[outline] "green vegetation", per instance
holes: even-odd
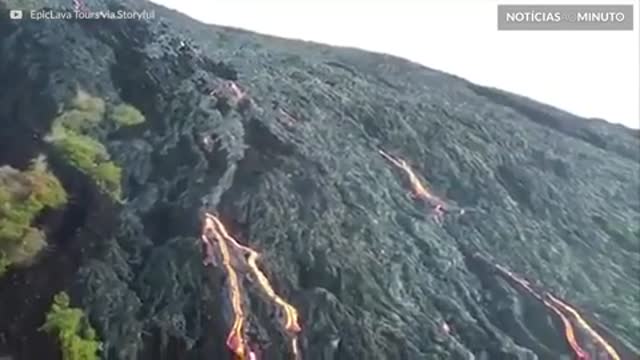
[[[54,121],[54,125],[60,126],[78,132],[84,133],[101,123],[104,117],[105,111],[105,104],[103,100],[99,98],[91,96],[85,92],[79,90],[76,96],[71,103],[71,109],[58,116]]]
[[[116,200],[121,200],[121,170],[114,162],[110,161],[110,156],[104,145],[94,138],[90,137],[88,133],[103,121],[107,112],[105,104],[102,99],[91,96],[84,92],[80,91],[70,105],[70,109],[64,112],[54,120],[51,132],[47,138],[62,154],[72,165],[92,178],[98,186]],[[126,104],[121,104],[108,111],[110,120],[114,122],[118,127],[139,124],[145,120],[143,115],[135,108]]]
[[[145,120],[144,115],[140,111],[133,107],[127,104],[122,104],[113,108],[110,117],[118,126],[131,126],[143,123]]]
[[[44,157],[37,157],[27,171],[22,172],[9,166],[0,167],[0,277],[9,265],[16,264],[28,264],[46,245],[45,236],[43,232],[31,226],[32,221],[39,212],[46,207],[57,208],[67,203],[67,194],[58,179],[49,172]]]
[[[70,307],[70,303],[69,296],[64,292],[59,292],[55,297],[50,310],[47,314],[45,323],[40,329],[57,337],[61,350],[63,360],[95,360],[99,359],[98,352],[101,346],[101,342],[96,339],[96,333],[89,323],[87,317],[81,309]]]
[[[49,138],[50,140],[68,161],[72,165],[88,175],[95,181],[97,185],[108,193],[115,199],[120,199],[121,193],[121,169],[111,161],[109,159],[109,155],[105,147],[99,142],[88,136],[84,135],[68,130],[64,130],[60,132],[53,131],[55,135]]]
[[[84,111],[91,113],[95,113],[104,114],[105,108],[105,104],[103,100],[97,97],[93,97],[87,93],[79,89],[76,96],[71,102],[71,107],[79,110]]]

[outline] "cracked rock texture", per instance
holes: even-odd
[[[37,330],[56,291],[69,290],[74,303],[86,311],[104,344],[104,359],[231,359],[224,342],[232,318],[222,268],[203,268],[199,234],[204,211],[217,212],[235,237],[264,254],[259,263],[278,291],[299,310],[303,330],[299,338],[304,360],[444,359],[570,359],[559,321],[505,282],[468,262],[465,255],[477,251],[576,305],[616,343],[624,359],[637,359],[640,345],[640,205],[639,192],[639,131],[593,119],[584,119],[523,97],[479,85],[393,56],[282,39],[199,23],[182,15],[145,2],[86,1],[91,9],[128,7],[156,10],[156,19],[148,21],[0,21],[0,164],[23,168],[37,153],[48,153],[52,167],[75,200],[62,212],[45,216],[51,248],[33,267],[11,270],[0,282],[0,351],[19,359],[56,359],[59,355],[53,341]],[[145,114],[146,123],[114,131],[100,129],[91,134],[105,143],[114,161],[123,168],[124,203],[114,203],[81,174],[62,161],[43,140],[60,105],[72,98],[77,87],[111,102],[127,101]],[[253,286],[246,286],[244,297],[250,338],[261,346],[264,359],[291,359],[290,349],[271,304]],[[434,192],[454,205],[472,210],[438,224],[408,194],[406,176],[377,153],[379,148],[407,161]],[[247,97],[238,103],[209,94],[227,81],[234,81]],[[42,1],[40,6],[70,7],[70,1]],[[450,335],[441,332],[443,321],[450,325]]]

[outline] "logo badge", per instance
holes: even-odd
[[[23,11],[21,10],[10,10],[10,19],[14,19],[18,20],[23,18]]]

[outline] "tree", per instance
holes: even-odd
[[[70,307],[70,300],[68,294],[64,292],[60,292],[54,296],[54,300],[50,310],[47,314],[45,323],[40,329],[52,335],[56,336],[60,346],[63,360],[97,360],[101,344],[96,338],[96,333],[89,323],[84,313],[81,309]]]
[[[45,207],[56,208],[63,206],[67,201],[67,193],[57,178],[49,171],[44,157],[40,156],[33,161],[30,168],[24,172],[8,166],[0,167],[0,276],[4,273],[7,267],[13,264],[28,264],[47,245],[44,232],[31,226],[33,220]]]

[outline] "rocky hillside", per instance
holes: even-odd
[[[65,351],[65,342],[40,329],[57,293],[67,292],[75,309],[82,309],[101,343],[101,359],[248,359],[250,351],[267,360],[484,359],[640,359],[640,255],[639,132],[599,120],[587,120],[514,94],[482,86],[393,56],[287,40],[199,23],[182,15],[142,1],[114,2],[86,1],[91,11],[134,8],[154,12],[154,20],[67,20],[45,21],[0,19],[0,165],[12,173],[27,172],[34,159],[46,157],[49,169],[65,188],[68,201],[58,208],[44,207],[29,221],[45,235],[47,245],[27,262],[16,262],[6,253],[7,270],[0,279],[0,355],[15,359],[58,359]],[[2,14],[17,5],[72,9],[72,0],[19,2],[4,0],[0,4]],[[6,205],[0,215],[10,220],[19,205]],[[10,193],[11,204],[20,204],[20,196]]]

